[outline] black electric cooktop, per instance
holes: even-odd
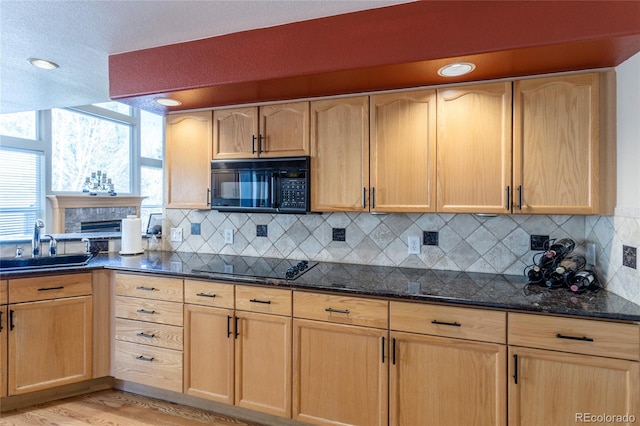
[[[214,260],[210,261],[207,265],[199,269],[192,269],[193,273],[252,277],[294,280],[313,267],[318,263],[312,261],[269,258],[253,257],[245,257],[221,255],[216,255]]]

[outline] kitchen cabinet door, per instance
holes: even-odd
[[[370,99],[370,133],[371,211],[386,212],[434,212],[436,208],[436,94],[435,89],[374,95]]]
[[[514,167],[513,184],[516,189],[514,213],[567,214],[612,214],[615,201],[615,127],[614,78],[613,73],[591,73],[514,81]]]
[[[252,107],[245,107],[214,110],[213,139],[213,159],[219,159],[304,156],[309,154],[309,102],[296,102]]]
[[[210,185],[211,177],[210,164],[212,152],[212,120],[210,111],[188,113],[171,115],[167,117],[165,152],[165,179],[166,187],[165,204],[166,208],[206,209],[210,208]]]
[[[390,336],[391,341],[389,406],[390,424],[398,426],[410,426],[427,424],[448,425],[454,426],[459,425],[506,425],[506,346],[504,345],[406,333],[392,332]]]
[[[456,88],[438,89],[437,120],[437,211],[449,213],[489,213],[502,214],[511,212],[512,176],[512,99],[511,82],[473,85]]]
[[[287,418],[291,418],[292,340],[292,318],[281,316],[239,311],[237,315],[237,321],[235,357],[235,403],[239,406]]]
[[[9,348],[8,352],[9,366],[9,395],[16,395],[82,381],[92,378],[92,296],[82,296],[9,305]]]
[[[517,426],[591,423],[597,420],[585,420],[587,416],[607,415],[620,416],[620,420],[596,421],[600,423],[633,425],[640,416],[639,406],[640,396],[640,370],[638,362],[610,358],[517,347],[509,347],[509,354],[509,425]],[[628,420],[630,416],[636,420]]]
[[[309,141],[310,137],[309,122],[309,102],[298,102],[260,106],[260,134],[262,138],[259,153],[259,157],[284,157],[305,156],[309,155]]]
[[[8,343],[7,338],[8,323],[7,310],[7,305],[4,306],[0,306],[0,398],[7,396],[7,348]]]
[[[184,393],[195,396],[229,404],[234,404],[234,351],[233,310],[186,304],[184,307],[185,317],[184,382]]]
[[[367,96],[359,96],[317,101],[311,101],[311,210],[317,212],[346,211],[368,211],[369,171],[369,101]]]
[[[388,387],[387,330],[328,323],[306,320],[294,319],[294,373],[293,418],[303,422],[321,425],[386,425],[388,421]]]

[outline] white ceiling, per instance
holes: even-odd
[[[74,0],[0,0],[0,113],[4,113],[82,105],[108,101],[108,55],[237,32],[408,2],[407,0],[247,0],[226,1],[210,0],[149,1],[143,0]],[[60,65],[59,69],[48,71],[37,69],[27,62],[32,57],[48,59]]]

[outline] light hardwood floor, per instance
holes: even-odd
[[[64,426],[87,425],[114,426],[139,426],[147,425],[152,426],[195,425],[204,424],[218,426],[259,426],[255,423],[248,423],[211,412],[117,390],[107,390],[33,406],[4,413],[0,413],[0,426],[7,426]]]

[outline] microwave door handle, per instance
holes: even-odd
[[[271,196],[272,208],[276,209],[278,208],[278,204],[276,198],[276,182],[278,182],[277,176],[274,172],[271,177],[271,186],[270,184],[271,190]]]

